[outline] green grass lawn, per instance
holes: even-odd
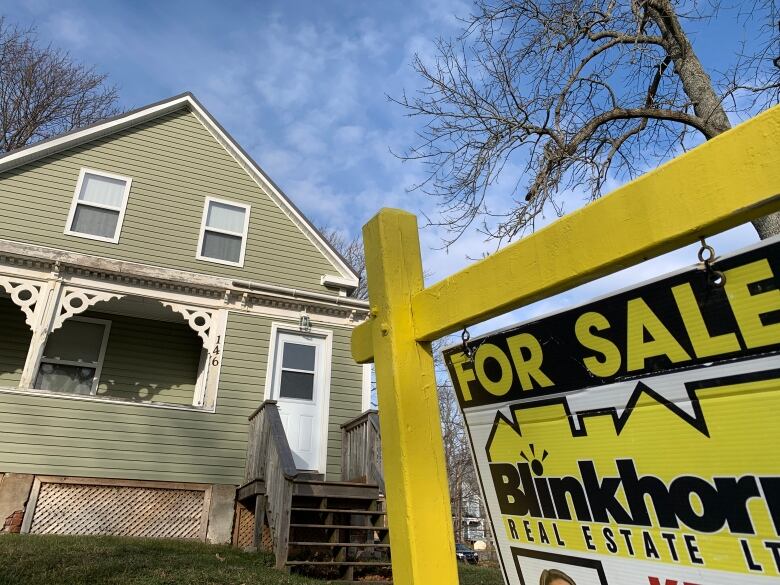
[[[261,553],[246,553],[232,547],[207,545],[201,543],[167,540],[134,539],[111,537],[73,537],[1,535],[0,540],[0,585],[272,585],[322,585],[327,582],[292,575],[274,570],[272,556]],[[497,568],[460,566],[460,585],[501,585],[503,581]]]
[[[459,564],[460,585],[503,585],[504,583],[500,569],[496,567],[486,566],[472,566]]]

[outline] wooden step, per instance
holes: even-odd
[[[342,547],[385,548],[390,548],[389,544],[359,543],[340,543],[318,542],[296,542],[292,541],[288,543],[291,546],[328,547]]]
[[[293,496],[345,499],[377,500],[379,496],[379,490],[377,484],[367,484],[348,482],[336,482],[305,480],[295,480],[293,487]]]
[[[308,480],[319,481],[324,481],[324,474],[316,472],[310,471],[300,471],[295,478],[296,481],[304,481]]]
[[[304,528],[327,529],[338,529],[361,530],[384,531],[390,530],[386,527],[363,526],[347,525],[325,524],[313,524],[291,523],[289,528]]]
[[[290,509],[294,512],[305,512],[328,513],[340,514],[382,516],[386,515],[386,511],[376,511],[360,509],[323,508],[305,507],[293,507]]]
[[[249,503],[253,502],[255,497],[258,495],[264,495],[266,491],[264,480],[257,479],[246,483],[239,487],[236,494],[237,500],[243,504]]]

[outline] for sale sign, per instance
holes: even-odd
[[[777,583],[780,577],[780,253],[780,244],[771,242],[718,261],[713,266],[724,278],[698,267],[542,319],[472,340],[473,356],[467,357],[460,346],[445,350],[445,358],[466,422],[507,583],[529,585],[720,585]]]

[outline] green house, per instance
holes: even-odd
[[[257,462],[264,458],[248,421],[269,404],[282,425],[298,482],[308,481],[311,489],[354,478],[342,463],[347,424],[370,408],[370,372],[351,359],[349,343],[352,328],[368,317],[367,303],[349,296],[358,283],[357,274],[270,179],[191,94],[184,94],[0,157],[0,517],[0,527],[7,531],[183,537],[225,542],[242,538],[236,488],[263,478],[248,476],[248,451]],[[260,483],[253,488],[247,512],[265,511]]]

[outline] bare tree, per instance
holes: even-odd
[[[120,112],[116,105],[118,94],[116,87],[105,84],[108,77],[73,61],[67,52],[48,46],[39,46],[34,29],[22,29],[8,23],[4,17],[0,17],[0,152],[7,152],[47,138],[87,125]]]
[[[361,236],[357,236],[350,238],[341,231],[337,229],[325,227],[320,227],[319,230],[325,239],[330,243],[358,274],[360,279],[358,287],[354,290],[351,296],[360,299],[368,299],[368,293],[366,276],[365,257],[363,244]]]
[[[463,523],[466,512],[464,508],[465,502],[480,494],[479,488],[464,422],[452,387],[449,383],[439,383],[438,394],[445,458],[447,466],[454,529],[456,540],[461,543],[465,538]]]
[[[780,101],[780,37],[777,30],[778,6],[774,0],[759,0],[741,4],[735,22],[753,25],[750,41],[735,48],[735,58],[729,69],[707,72],[682,24],[713,17],[721,8],[716,1],[687,3],[659,0],[475,0],[475,12],[464,20],[465,30],[456,41],[439,40],[434,63],[417,56],[413,64],[427,85],[417,94],[396,99],[411,115],[423,118],[418,142],[402,158],[424,161],[429,172],[427,181],[417,187],[438,198],[442,217],[437,223],[450,228],[449,244],[478,219],[483,223],[478,228],[494,239],[510,240],[533,226],[534,219],[545,210],[563,213],[560,192],[568,188],[585,188],[592,199],[600,195],[608,178],[629,179],[703,139],[710,139],[731,128],[728,114],[751,115]],[[519,165],[525,176],[511,189],[511,198],[489,206],[485,195],[508,165]],[[762,238],[780,231],[780,219],[773,215],[753,222]]]

